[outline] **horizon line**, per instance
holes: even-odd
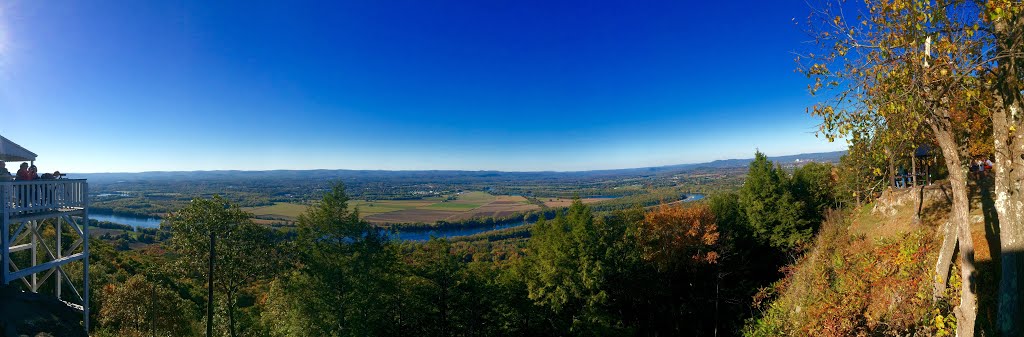
[[[439,172],[443,171],[452,172],[489,172],[512,173],[578,173],[608,171],[619,171],[671,167],[675,166],[708,164],[716,162],[736,160],[744,160],[753,159],[753,157],[747,157],[745,158],[738,158],[718,159],[710,161],[694,162],[686,162],[682,163],[652,166],[579,170],[567,170],[563,171],[555,170],[516,170],[508,171],[497,169],[479,169],[475,170],[469,169],[361,169],[339,168],[280,169],[249,170],[245,169],[188,170],[160,170],[125,172],[66,172],[66,174],[136,174],[157,173],[224,172],[263,172],[286,171],[359,171],[382,172]],[[836,151],[814,152],[808,152],[792,154],[772,155],[768,158],[787,157],[809,155],[830,154],[844,152],[848,150],[838,150]]]

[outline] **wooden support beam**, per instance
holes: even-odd
[[[78,253],[58,259],[22,269],[10,274],[11,278],[20,278],[45,271],[56,266],[83,259],[86,255],[83,253]]]

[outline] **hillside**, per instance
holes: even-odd
[[[786,269],[786,277],[769,289],[764,289],[755,300],[755,304],[761,311],[762,317],[748,327],[747,336],[793,335],[797,336],[916,335],[942,336],[955,333],[955,319],[951,311],[959,299],[959,272],[954,264],[945,296],[938,301],[932,302],[933,278],[939,249],[943,242],[941,230],[947,221],[950,202],[948,183],[938,183],[924,188],[887,191],[878,199],[846,214],[832,213],[822,226],[813,248],[798,261]],[[976,249],[976,262],[981,275],[979,308],[993,308],[995,281],[991,276],[992,260],[982,211],[986,209],[975,185],[972,197],[971,227]],[[982,330],[989,330],[995,313],[988,309],[979,312],[978,323]],[[920,218],[914,219],[919,210]]]

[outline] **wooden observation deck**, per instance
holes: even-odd
[[[52,292],[59,299],[84,313],[84,327],[88,332],[89,296],[88,258],[89,254],[88,231],[88,185],[85,180],[67,179],[16,181],[0,181],[0,201],[2,228],[0,232],[0,266],[0,282],[6,285],[13,283],[23,285],[23,290],[31,292]]]
[[[52,293],[60,300],[83,313],[83,326],[87,334],[89,330],[89,280],[88,185],[85,180],[57,179],[14,181],[6,168],[6,162],[35,162],[38,155],[0,135],[0,179],[0,269],[0,282],[31,293]]]

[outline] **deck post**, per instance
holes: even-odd
[[[38,221],[31,221],[28,223],[28,227],[31,245],[30,251],[31,253],[31,266],[35,266],[38,265],[37,252],[38,239],[37,235],[38,231]],[[31,276],[31,290],[34,294],[38,289],[37,274],[33,273]]]
[[[12,201],[8,190],[10,186],[0,186],[0,197],[2,197],[2,204],[0,208],[2,208],[2,225],[0,239],[0,261],[0,281],[4,285],[8,285],[8,273],[9,267],[8,263],[10,242],[9,244],[9,208]]]
[[[89,325],[90,308],[89,303],[90,297],[89,274],[89,242],[90,238],[89,233],[89,224],[90,226],[88,211],[89,207],[88,184],[84,183],[82,187],[82,191],[81,196],[85,211],[82,216],[83,222],[81,226],[83,233],[83,252],[85,256],[83,260],[83,277],[84,299],[83,298],[84,329],[88,335],[90,323]]]
[[[62,232],[62,218],[58,217],[55,224],[56,228],[56,250],[57,258],[59,259],[63,257]],[[55,267],[52,271],[56,273],[55,280],[55,294],[58,299],[61,299],[61,291],[62,281],[61,269]]]

